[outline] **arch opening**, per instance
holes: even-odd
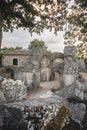
[[[7,78],[15,79],[14,78],[14,72],[11,68],[7,68],[6,71]]]

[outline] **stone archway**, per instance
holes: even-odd
[[[55,52],[51,54],[50,59],[52,63],[56,58],[58,58],[65,60],[64,59],[64,54],[60,52]]]
[[[64,54],[60,52],[55,52],[53,53],[52,53],[50,57],[51,65],[52,73],[54,74],[54,78],[55,80],[57,76],[58,79],[60,83],[61,81],[61,75],[63,74],[64,66]],[[52,77],[52,74],[51,75]]]
[[[58,72],[56,73],[61,74],[63,73],[64,63],[64,54],[59,52],[56,52],[52,53],[52,54],[50,58],[51,62],[51,66],[54,72]],[[55,61],[56,60],[58,61]]]
[[[14,79],[14,71],[10,68],[6,68],[6,77],[9,78]]]

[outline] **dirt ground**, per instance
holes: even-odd
[[[31,92],[28,97],[30,100],[37,98],[38,98],[43,95],[45,95],[50,92],[51,92],[52,89],[56,90],[54,89],[59,89],[60,85],[60,78],[59,74],[56,73],[55,75],[55,79],[53,81],[43,82],[40,83],[40,87],[38,89]],[[87,73],[81,73],[85,80],[87,81]]]
[[[32,100],[32,99],[39,98],[39,97],[48,93],[51,92],[51,89],[58,89],[60,86],[60,79],[59,74],[56,73],[55,75],[55,79],[53,81],[43,82],[40,83],[40,87],[36,90],[32,91],[29,95],[28,98]]]

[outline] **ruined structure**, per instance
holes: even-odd
[[[12,51],[9,51],[4,53],[2,57],[2,68],[0,70],[0,74],[4,77],[6,78],[17,79],[17,74],[20,70],[20,68],[22,68],[26,62],[27,59],[29,54],[29,50],[16,50]]]
[[[10,51],[3,54],[2,60],[2,64],[3,68],[0,69],[0,72],[1,76],[5,77],[6,78],[11,78],[16,80],[20,80],[24,81],[25,85],[29,87],[30,87],[30,90],[33,86],[35,89],[38,85],[39,87],[40,81],[49,81],[51,73],[50,61],[48,57],[47,56],[47,50],[46,48],[36,47],[38,48],[34,48],[31,50],[20,50]]]
[[[61,86],[61,91],[58,93],[65,98],[76,97],[80,98],[82,100],[87,97],[85,97],[85,93],[86,92],[83,92],[87,90],[86,87],[87,87],[86,82],[82,76],[81,74],[80,76],[79,70],[79,66],[76,58],[77,50],[75,46],[66,46],[64,50],[64,69],[62,77],[61,85],[62,87]]]
[[[57,52],[53,53],[49,55],[47,51],[47,48],[36,47],[38,48],[34,48],[31,50],[17,50],[6,52],[3,54],[2,61],[2,66],[5,68],[0,69],[0,74],[3,76],[7,78],[18,79],[22,80],[26,82],[27,81],[25,80],[30,81],[28,80],[33,78],[27,78],[29,79],[23,78],[27,76],[25,76],[25,72],[28,72],[27,77],[32,77],[33,74],[31,73],[34,73],[38,71],[38,76],[39,76],[41,81],[48,81],[50,80],[51,72],[53,65],[53,61],[57,58],[65,59],[64,58],[64,57],[63,53]],[[23,76],[21,78],[21,76],[23,72]],[[29,73],[30,71],[30,75]],[[40,71],[40,75],[39,73]],[[57,68],[58,70],[58,67]]]
[[[41,92],[41,96],[37,98],[32,99],[34,100],[27,99],[20,102],[11,103],[4,106],[1,103],[0,110],[0,128],[5,130],[10,129],[8,130],[13,129],[19,130],[19,129],[23,130],[32,129],[43,129],[48,130],[52,129],[64,130],[68,129],[69,130],[76,129],[80,130],[82,127],[82,121],[85,113],[86,107],[85,105],[80,102],[78,103],[74,101],[72,102],[67,98],[70,97],[74,97],[77,99],[78,96],[81,100],[78,101],[84,101],[84,92],[85,88],[84,81],[79,73],[78,68],[78,64],[75,56],[76,52],[76,48],[72,46],[68,46],[70,47],[65,47],[64,52],[64,71],[62,77],[63,88],[62,88],[58,94],[52,93],[47,97],[45,93],[43,97]],[[30,55],[27,59],[27,61],[22,68],[21,66],[18,73],[20,73],[19,74],[17,78],[23,78],[24,82],[27,84],[30,80],[28,79],[30,74],[31,74],[31,81],[35,81],[35,79],[39,76],[35,76],[41,71],[40,67],[44,68],[49,67],[49,60],[46,59],[46,55],[45,54],[41,57],[39,57],[39,51],[38,53],[34,52],[36,53],[30,53]],[[13,93],[7,95],[6,99],[12,99],[8,97],[12,95],[14,99],[14,97],[19,98],[20,94],[21,93],[14,91],[14,86],[15,82],[18,88],[17,89],[21,92],[19,88],[23,87],[24,86],[20,86],[20,83],[16,81],[11,81],[9,85],[8,85],[13,91],[12,90]],[[6,85],[9,83],[8,80],[3,81],[2,77],[0,81],[0,82],[3,86],[2,87],[2,92],[6,94],[4,90],[8,89],[7,90],[8,93],[9,89]],[[0,100],[2,95],[2,102],[4,98],[1,92],[0,95]],[[40,51],[40,54],[42,54],[42,51]],[[85,122],[84,120],[86,127],[86,119]],[[60,95],[62,96],[60,98],[59,94]],[[18,110],[22,109],[21,110],[21,111]],[[36,60],[35,58],[36,55]],[[44,63],[46,62],[47,64]]]
[[[60,52],[56,52],[52,53],[50,57],[51,63],[51,64],[53,71],[58,73],[59,74],[63,74],[64,66],[64,54]],[[58,61],[56,63],[55,60],[58,59]]]
[[[27,59],[30,52],[29,50],[13,50],[15,51],[10,51],[3,53],[2,62],[2,66],[5,66],[3,67],[8,66],[21,67],[23,67],[26,62]]]
[[[28,90],[30,92],[31,90],[36,89],[39,87],[40,83],[40,81],[48,81],[50,78],[51,72],[50,61],[47,56],[47,52],[46,48],[42,48],[38,47],[39,48],[33,48],[33,49],[29,51],[30,50],[18,50],[7,52],[3,54],[2,63],[3,68],[0,68],[0,76],[3,76],[0,78],[4,80],[2,81],[1,79],[0,86],[0,97],[2,100],[1,102],[5,100],[6,97],[6,99],[7,102],[10,102],[18,100],[25,98],[26,98]],[[3,77],[5,78],[2,78]],[[5,94],[5,97],[4,96]]]
[[[48,55],[44,55],[41,59],[41,81],[49,81],[50,80],[51,72],[51,68],[50,59],[46,56]]]
[[[64,86],[66,87],[73,84],[74,82],[75,84],[75,82],[78,77],[78,65],[76,60],[76,56],[77,52],[76,47],[72,46],[68,47],[67,45],[64,50],[64,67],[63,78]]]

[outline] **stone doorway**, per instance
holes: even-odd
[[[9,78],[14,79],[14,71],[12,69],[8,68],[6,70],[6,78]]]

